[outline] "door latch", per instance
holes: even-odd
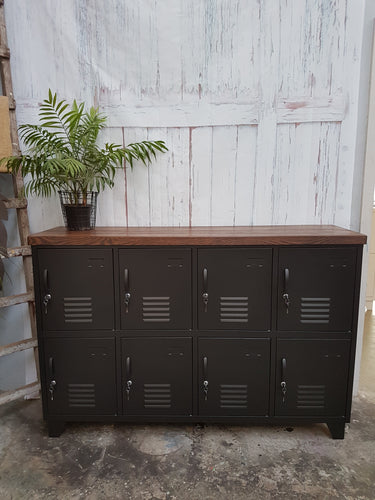
[[[57,384],[55,380],[51,380],[51,381],[49,385],[50,400],[53,401],[54,399],[54,393]]]
[[[50,293],[46,293],[43,299],[44,311],[46,315],[48,312],[48,303],[51,301],[52,297]]]
[[[283,299],[286,307],[286,313],[288,314],[289,311],[290,301],[288,293],[284,293],[282,296]]]
[[[281,385],[282,397],[282,401],[283,405],[285,403],[287,390],[286,385],[287,385],[285,381],[282,381],[280,385]]]
[[[132,384],[132,382],[133,381],[130,380],[126,381],[126,391],[127,399],[129,402],[130,396],[130,392]]]
[[[204,398],[206,402],[208,398],[208,381],[206,380],[203,381],[203,384]]]
[[[281,383],[280,383],[282,394],[282,403],[284,404],[286,399],[287,387],[286,378],[287,364],[287,360],[284,356],[281,360]]]
[[[129,306],[131,294],[128,291],[126,294],[125,292],[125,297],[124,301],[125,305],[125,313],[128,313],[129,311]]]
[[[202,296],[204,307],[204,312],[207,313],[208,307],[208,293],[206,292],[202,294]]]

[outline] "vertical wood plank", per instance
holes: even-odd
[[[290,0],[280,0],[280,42],[279,87],[281,97],[295,96],[323,96],[342,92],[342,83],[343,55],[345,35],[346,3],[339,0],[301,0],[297,2]]]
[[[339,153],[339,169],[337,177],[336,203],[334,223],[338,225],[358,230],[361,202],[361,189],[356,189],[358,180],[362,188],[362,165],[355,165],[356,133],[358,118],[358,98],[360,78],[360,70],[362,38],[358,36],[358,26],[363,26],[364,10],[364,2],[354,2],[348,1],[345,27],[344,54],[345,65],[343,79],[348,98],[347,109],[347,114],[342,124],[341,129]],[[353,227],[352,220],[356,223]],[[358,179],[353,178],[358,175]]]
[[[300,125],[283,125],[278,127],[277,168],[274,181],[275,190],[278,194],[274,206],[273,219],[275,224],[332,224],[334,217],[334,206],[338,160],[338,147],[340,131],[340,126],[336,124],[326,124],[312,123]]]
[[[126,226],[127,224],[126,218],[125,197],[125,176],[123,168],[118,168],[116,172],[114,187],[112,188],[107,187],[98,195],[97,202],[97,226]],[[101,132],[100,139],[100,144],[110,143],[114,143],[118,145],[122,145],[123,139],[122,130],[118,128],[106,128]]]
[[[212,194],[211,198],[210,225],[233,225],[233,221],[235,216],[235,178],[237,163],[238,139],[238,127],[215,127],[213,130],[211,186]]]
[[[254,195],[253,224],[265,225],[274,223],[272,218],[274,199],[277,195],[274,189],[274,176],[276,148],[277,121],[276,108],[278,89],[277,81],[278,71],[280,24],[279,14],[279,1],[265,0],[260,11],[260,39],[259,43],[260,59],[259,86],[261,93],[262,108],[260,113],[257,140],[257,152],[256,189]]]
[[[132,169],[126,164],[127,192],[128,216],[128,226],[151,226],[150,209],[150,191],[149,168],[141,164],[136,164]],[[125,145],[147,139],[147,132],[145,133],[144,129],[130,128],[132,129],[124,129],[124,133]]]
[[[256,158],[257,130],[257,126],[239,126],[237,129],[237,143],[236,162],[235,183],[234,206],[234,214],[233,225],[253,225],[254,194],[256,187],[256,179],[255,175],[256,169]]]
[[[210,225],[211,221],[212,173],[213,147],[212,149],[213,131],[211,127],[193,128],[190,135],[191,161],[191,225],[198,226]]]
[[[158,154],[156,159],[149,168],[150,188],[150,223],[154,226],[185,226],[189,225],[189,165],[187,160],[189,153],[189,129],[185,128],[177,129],[153,129],[149,130],[148,139],[153,140],[163,139],[170,150],[164,154]]]
[[[335,204],[337,184],[337,173],[339,152],[340,134],[340,126],[335,124],[330,124],[322,123],[320,129],[320,134],[319,155],[316,176],[316,199],[315,212],[317,222],[321,224],[333,224],[335,217]]]

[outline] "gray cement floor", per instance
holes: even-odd
[[[347,499],[354,500],[375,499],[375,317],[369,312],[366,318],[365,348],[361,376],[361,391],[353,403],[352,422],[347,428],[345,440],[332,440],[326,426],[322,424],[299,427],[254,427],[143,425],[139,426],[70,424],[60,438],[48,438],[42,417],[40,401],[19,401],[0,407],[0,500],[17,499],[163,500],[175,500],[310,499]]]

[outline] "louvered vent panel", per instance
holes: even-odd
[[[171,408],[171,384],[144,384],[144,408],[155,408],[153,409],[161,408]]]
[[[92,308],[92,297],[66,297],[63,299],[64,317],[65,323],[92,323],[93,319]]]
[[[328,324],[330,320],[330,306],[331,298],[318,298],[320,297],[307,298],[301,297],[300,316],[300,322],[303,324]]]
[[[95,394],[95,384],[68,384],[68,403],[69,407],[92,408],[96,407]]]
[[[229,322],[248,323],[248,297],[220,297],[220,322]]]
[[[325,406],[325,385],[315,385],[317,386],[309,385],[299,385],[297,388],[297,408],[302,409],[323,409]]]
[[[142,312],[143,322],[170,322],[170,297],[143,297]]]
[[[248,405],[248,398],[247,394],[248,390],[248,385],[232,385],[224,384],[220,386],[220,407],[228,409],[246,409]]]

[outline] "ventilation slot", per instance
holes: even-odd
[[[92,297],[66,297],[63,299],[64,317],[65,323],[92,323]]]
[[[301,298],[300,319],[300,323],[305,324],[328,324],[330,319],[330,298]]]
[[[325,406],[325,386],[323,385],[312,386],[306,385],[299,385],[297,388],[297,408],[302,409],[323,409]]]
[[[143,322],[170,322],[170,297],[143,297],[143,306],[142,310],[143,314]]]
[[[220,385],[220,407],[228,409],[246,409],[248,405],[247,391],[248,385]]]
[[[95,384],[68,384],[68,403],[69,407],[74,408],[95,408],[96,404],[95,399]]]
[[[144,408],[151,408],[156,409],[171,408],[171,384],[144,384]]]
[[[248,297],[220,297],[220,322],[229,322],[248,323]]]

